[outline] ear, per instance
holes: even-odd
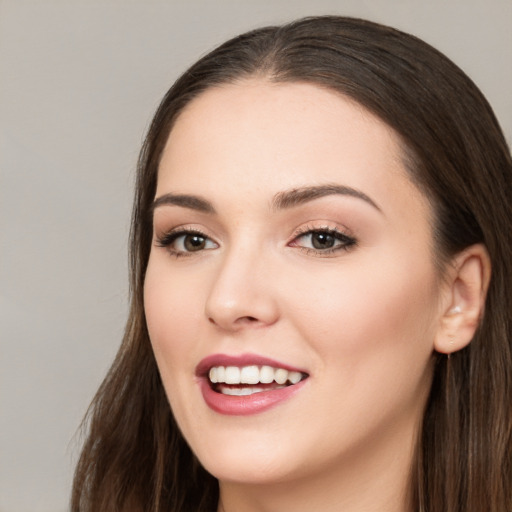
[[[455,256],[447,269],[446,282],[446,289],[442,295],[440,324],[434,340],[434,347],[436,351],[447,354],[458,351],[468,345],[472,339],[483,315],[485,301],[491,273],[491,264],[487,250],[481,243],[471,246]]]

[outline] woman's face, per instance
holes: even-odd
[[[331,91],[307,84],[273,84],[260,79],[209,89],[187,106],[172,130],[161,160],[154,210],[154,237],[145,282],[145,310],[152,345],[170,405],[183,435],[203,465],[221,481],[262,483],[340,474],[363,466],[388,471],[409,465],[415,434],[430,386],[433,342],[439,319],[439,278],[434,267],[429,203],[407,177],[395,132],[360,106]]]

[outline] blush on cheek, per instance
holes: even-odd
[[[152,347],[159,367],[162,373],[163,365],[167,366],[173,361],[167,354],[171,346],[174,335],[173,321],[175,305],[172,300],[167,291],[166,280],[162,278],[158,279],[158,274],[157,270],[150,260],[146,274],[144,286],[144,307],[147,326]]]
[[[295,310],[300,312],[297,316],[297,322],[301,324],[301,330],[309,333],[309,338],[319,340],[318,347],[336,351],[342,359],[364,354],[371,347],[381,350],[393,349],[399,350],[401,345],[410,344],[417,338],[427,336],[433,325],[432,305],[435,288],[434,273],[420,274],[419,281],[405,270],[402,275],[392,274],[391,278],[383,279],[386,269],[380,268],[377,277],[370,274],[364,275],[340,276],[340,280],[331,279],[329,286],[313,294],[296,293],[297,298],[307,296],[307,304],[296,305]]]
[[[144,289],[144,306],[147,325],[151,342],[159,367],[165,366],[166,368],[183,367],[178,361],[189,359],[183,355],[187,350],[189,354],[197,347],[191,345],[192,341],[198,339],[197,329],[200,324],[199,313],[204,310],[198,302],[199,293],[195,288],[174,278],[150,260],[147,271]]]

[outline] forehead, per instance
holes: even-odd
[[[199,136],[202,145],[212,139],[213,133],[208,133],[209,128],[217,137],[216,143],[226,135],[230,138],[237,135],[239,140],[250,134],[253,147],[260,142],[269,146],[269,136],[280,132],[276,143],[293,142],[299,139],[308,138],[313,145],[325,140],[326,145],[334,139],[343,140],[350,143],[365,138],[373,138],[391,151],[395,151],[395,156],[399,155],[399,138],[389,126],[352,99],[335,91],[314,84],[297,82],[271,82],[261,79],[252,79],[230,84],[226,84],[208,89],[189,103],[179,115],[170,135],[168,146],[185,133],[187,138]],[[256,134],[261,135],[256,139],[251,137]],[[203,138],[208,134],[208,139]]]
[[[273,83],[259,78],[208,89],[187,105],[175,123],[164,150],[159,171],[157,194],[172,191],[188,191],[192,185],[197,193],[212,193],[212,185],[223,184],[213,189],[215,194],[254,194],[258,191],[273,195],[283,189],[333,182],[357,188],[385,203],[388,199],[399,205],[399,198],[404,195],[422,203],[426,201],[422,194],[411,181],[403,163],[400,139],[393,129],[356,102],[332,90],[306,83]]]

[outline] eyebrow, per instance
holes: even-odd
[[[311,186],[296,188],[290,190],[277,193],[274,197],[271,204],[273,210],[279,210],[292,208],[307,203],[316,199],[332,195],[342,195],[361,199],[382,213],[381,208],[367,195],[361,191],[351,187],[335,184],[324,184],[326,185]],[[157,208],[164,205],[177,206],[194,210],[204,213],[213,214],[217,214],[214,206],[207,200],[198,196],[186,194],[179,194],[167,193],[155,199],[150,208],[151,213]]]
[[[212,204],[207,200],[197,196],[185,194],[179,194],[167,193],[155,199],[151,206],[151,213],[157,208],[164,205],[178,206],[206,213],[213,214],[216,212]]]
[[[333,195],[340,195],[353,197],[363,200],[382,213],[381,208],[367,195],[361,191],[351,187],[335,184],[325,184],[327,185],[312,186],[297,188],[291,190],[278,193],[273,200],[272,205],[275,210],[292,208],[322,197]]]

